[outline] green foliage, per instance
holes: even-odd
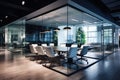
[[[84,31],[80,28],[79,27],[76,34],[76,38],[77,44],[85,44],[85,35]]]
[[[54,31],[53,38],[54,43],[57,47],[58,39],[58,35],[56,31]]]

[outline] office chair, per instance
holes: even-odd
[[[24,56],[26,57],[30,57],[31,60],[35,60],[37,57],[38,53],[36,49],[36,47],[39,45],[35,44],[31,44],[30,47],[31,54]]]
[[[76,65],[77,55],[77,47],[70,47],[69,52],[68,50],[67,61],[67,66],[68,68],[72,68],[73,65],[75,65],[77,69],[78,67],[77,63]]]
[[[78,54],[76,55],[81,57],[76,60],[78,61],[79,60],[83,60],[87,62],[88,65],[88,61],[87,58],[84,57],[84,55],[86,55],[89,49],[89,46],[83,46],[82,50],[81,50],[80,54]]]
[[[36,61],[37,63],[37,60],[41,60],[40,64],[41,63],[45,63],[46,62],[48,57],[43,49],[43,47],[41,46],[37,46],[36,49],[38,53]]]
[[[52,47],[49,46],[44,48],[47,56],[49,57],[47,58],[50,64],[49,68],[50,67],[53,66],[55,64],[61,65],[61,59],[63,59],[59,56],[55,55],[55,53]],[[46,64],[45,65],[46,67]]]

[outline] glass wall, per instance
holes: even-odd
[[[48,46],[50,43],[54,43],[55,45],[59,45],[61,44],[66,43],[67,33],[67,32],[63,30],[64,26],[67,26],[67,8],[66,6],[64,7],[59,9],[45,14],[32,19],[27,21],[27,24],[32,25],[38,26],[37,27],[38,30],[35,30],[35,32],[38,31],[39,36],[39,40],[40,44],[45,43],[47,43]],[[65,36],[60,36],[63,35]]]
[[[76,43],[81,50],[83,46],[89,46],[90,48],[90,49],[86,55],[88,57],[94,58],[98,58],[98,59],[102,57],[103,55],[103,51],[101,50],[102,44],[101,46],[102,42],[101,38],[102,36],[101,37],[102,25],[102,21],[97,18],[86,13],[79,10],[75,9],[71,7],[68,7],[68,26],[71,27],[71,30],[68,31],[68,37],[71,36],[72,36],[72,43],[70,44]]]
[[[9,48],[13,49],[16,48],[20,48],[24,46],[25,44],[24,45],[25,39],[25,21],[23,20],[20,20],[16,21],[10,24],[3,27],[4,31],[5,37],[4,39],[6,48],[8,48],[9,50]]]
[[[36,17],[26,21],[26,37],[25,39],[27,42],[36,43],[40,45],[45,44],[48,46],[52,43],[55,45],[53,48],[55,52],[59,55],[63,55],[65,58],[64,62],[66,63],[62,66],[63,71],[62,69],[61,71],[61,66],[50,67],[54,70],[64,74],[70,74],[75,71],[89,66],[99,60],[105,56],[112,53],[114,48],[114,44],[115,44],[119,43],[114,40],[116,40],[115,38],[117,33],[117,29],[111,24],[101,20],[91,15],[72,7],[68,6],[65,6],[58,9],[42,15]],[[77,60],[80,59],[80,56],[76,56],[82,54],[84,47],[86,47],[87,45],[88,49],[86,55],[83,56],[88,60],[87,65],[85,61],[82,62],[82,59],[81,61]],[[73,44],[76,49],[77,47],[77,52],[72,52],[72,56],[70,53],[70,52],[71,51]],[[70,66],[69,64],[73,64],[74,62],[75,61],[78,66],[76,69],[74,65]],[[76,60],[73,59],[76,58]],[[66,67],[67,65],[67,69]]]
[[[5,46],[5,38],[4,29],[2,28],[0,28],[0,48],[4,48]]]
[[[48,63],[44,63],[47,64],[42,66],[44,66],[58,72],[63,74],[68,75],[75,73],[76,71],[84,69],[95,63],[102,58],[112,53],[113,53],[114,49],[118,47],[118,30],[116,26],[111,23],[106,22],[95,17],[87,13],[73,7],[69,6],[65,6],[43,14],[26,21],[24,20],[18,20],[5,26],[1,28],[0,29],[0,46],[4,44],[6,48],[11,51],[15,51],[17,49],[24,48],[29,50],[30,51],[29,45],[34,44],[38,44],[38,46],[42,46],[45,52],[44,56],[48,53],[47,57],[49,61],[47,61]],[[49,66],[49,63],[52,59],[52,61],[54,64],[57,58],[57,61],[59,57],[61,60],[59,61],[60,65],[57,65]],[[48,47],[52,44],[54,45],[50,48],[54,50],[48,51],[47,47]],[[52,57],[50,55],[50,60],[48,55],[51,53]]]
[[[103,23],[103,35],[104,33],[103,37],[104,51],[105,56],[110,54],[113,53],[114,49],[118,48],[118,36],[117,38],[118,34],[118,29],[117,31],[118,28],[113,25],[109,23]]]

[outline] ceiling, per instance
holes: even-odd
[[[47,5],[57,0],[43,0],[45,1],[41,0],[0,0],[0,26],[2,26],[14,21],[17,19],[18,19],[34,11]],[[25,1],[25,4],[23,5],[22,6],[22,1]]]
[[[95,6],[99,8],[104,12],[108,14],[120,25],[120,0],[87,0],[91,2],[92,2]]]
[[[7,24],[28,14],[47,5],[53,2],[58,1],[56,0],[43,0],[45,1],[41,0],[24,0],[25,2],[25,3],[23,6],[22,3],[23,0],[0,0],[0,26],[6,25]],[[119,23],[120,23],[120,0],[88,0],[97,6],[101,9],[102,9],[106,12],[110,14],[114,19],[115,20]]]
[[[120,23],[120,0],[102,0],[102,1],[105,5],[110,11],[110,13],[116,21]]]
[[[94,24],[102,22],[98,19],[90,15],[80,11],[71,7],[68,7],[68,14],[67,13],[67,6],[61,8],[48,13],[37,17],[27,21],[27,24],[31,24],[41,26],[53,27],[64,26],[68,24],[69,26],[73,25],[72,26],[76,25],[85,24]],[[68,18],[68,22],[67,23],[67,18]],[[66,16],[68,15],[68,17]]]

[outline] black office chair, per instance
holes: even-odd
[[[88,65],[88,61],[87,58],[84,57],[84,55],[86,55],[89,49],[89,46],[83,46],[82,50],[81,50],[80,54],[78,54],[76,55],[81,57],[76,60],[78,61],[79,60],[83,60],[87,62]]]

